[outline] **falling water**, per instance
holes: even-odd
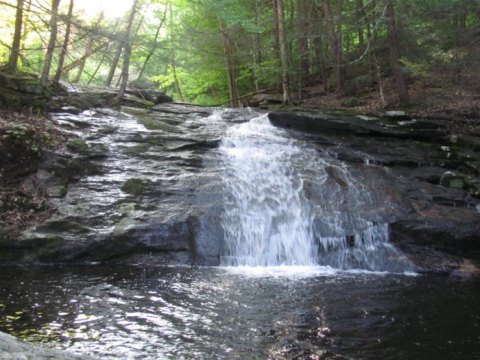
[[[266,114],[245,123],[232,127],[223,141],[221,149],[225,158],[226,168],[226,209],[223,220],[226,236],[226,255],[222,260],[224,265],[251,265],[268,266],[284,264],[312,265],[316,263],[316,257],[308,205],[302,193],[303,180],[290,164],[300,151],[282,131],[274,128],[270,123]]]
[[[266,114],[229,128],[220,148],[224,164],[225,210],[221,220],[225,231],[225,250],[221,260],[223,266],[327,265],[335,268],[400,271],[412,270],[410,263],[388,240],[388,225],[384,223],[376,224],[362,217],[362,209],[372,203],[371,195],[345,164],[330,157],[322,157],[306,143],[292,138],[286,131],[272,126]]]

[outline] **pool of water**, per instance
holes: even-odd
[[[0,268],[0,330],[30,341],[41,342],[48,346],[103,359],[469,359],[480,358],[480,309],[478,300],[480,280],[460,281],[444,277],[334,270],[326,267],[223,268],[82,266],[77,267]]]

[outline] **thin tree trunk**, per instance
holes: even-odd
[[[28,25],[27,27],[28,21],[28,14],[30,11],[32,3],[32,0],[30,0],[27,2],[26,9],[24,5],[23,18],[23,27],[21,41],[21,49],[23,49],[25,48],[25,44],[28,33]]]
[[[146,69],[148,63],[155,52],[157,48],[158,44],[158,39],[161,29],[166,18],[167,11],[165,8],[165,11],[157,29],[154,38],[153,44],[151,48],[146,57],[139,74],[137,78],[137,81],[141,79]]]
[[[110,68],[109,73],[105,82],[105,86],[110,86],[112,82],[117,67],[122,53],[123,45],[121,42],[119,42],[113,59]]]
[[[179,80],[177,74],[176,63],[176,59],[175,42],[174,31],[170,31],[171,51],[171,63],[174,81],[175,87],[179,97],[183,103],[184,99],[181,89]],[[170,17],[170,23],[173,29],[173,13],[172,4],[170,1],[169,5]],[[155,38],[155,42],[156,44],[156,40]]]
[[[384,91],[383,82],[381,75],[381,69],[376,55],[375,54],[373,55],[375,64],[377,79],[379,87],[379,91],[380,97],[382,104],[385,107],[387,105],[386,100],[384,95]]]
[[[291,104],[290,89],[288,70],[288,61],[287,42],[285,26],[284,7],[283,0],[276,0],[275,6],[277,7],[273,10],[277,13],[278,25],[278,30],[280,50],[280,55],[282,74],[283,103],[284,104],[289,105]]]
[[[120,85],[123,78],[123,71],[118,78],[116,82],[115,87],[117,87],[117,89]]]
[[[259,32],[256,32],[254,35],[256,47],[256,56],[257,62],[259,65],[263,62],[262,45],[261,37]],[[256,25],[259,25],[259,11],[261,11],[261,9],[259,9],[259,2],[255,0],[255,21]]]
[[[362,18],[364,17],[364,13],[363,9],[364,5],[363,4],[363,0],[357,0],[356,4],[357,30],[359,45],[360,49],[364,50],[365,46],[364,30],[362,27],[362,22],[363,24]]]
[[[90,76],[89,81],[88,79],[87,85],[90,85],[93,80],[102,66],[105,60],[105,54],[104,54],[101,59],[94,71]]]
[[[50,37],[49,41],[43,69],[41,77],[41,82],[43,86],[48,86],[48,79],[51,67],[56,44],[57,32],[58,31],[57,26],[57,17],[60,0],[52,0],[52,7],[50,23]]]
[[[279,23],[278,14],[276,10],[278,6],[277,4],[278,0],[273,0],[273,10],[274,32],[274,52],[276,56],[275,57],[277,61],[277,65],[278,69],[282,69],[281,58],[280,44],[279,40],[280,38],[279,31]],[[280,71],[277,82],[277,87],[278,91],[282,91],[282,76]]]
[[[128,83],[129,73],[129,69],[131,53],[131,30],[137,7],[138,0],[134,0],[131,10],[131,12],[125,34],[124,53],[122,72],[121,77],[122,75],[122,80],[120,86],[119,93],[117,99],[119,103],[123,97],[127,87]]]
[[[102,66],[106,58],[106,53],[103,53],[102,57],[95,70],[91,75],[87,83],[87,85],[90,85],[93,80],[98,72]],[[117,20],[113,29],[113,32],[115,32],[117,28],[120,21],[121,20]],[[111,43],[109,42],[103,45],[107,46],[110,46]]]
[[[315,55],[315,62],[317,65],[317,71],[320,73],[325,93],[328,93],[328,80],[325,67],[323,36],[325,32],[323,24],[324,20],[323,13],[315,5],[313,8],[313,16],[315,24],[312,42]]]
[[[223,21],[220,21],[220,27],[221,33],[223,40],[223,44],[226,63],[227,69],[227,77],[229,90],[230,102],[230,107],[239,107],[239,103],[237,87],[236,80],[236,73],[235,50],[235,45],[229,37],[228,32],[226,25]]]
[[[334,62],[334,66],[337,92],[343,92],[344,81],[345,65],[343,64],[342,23],[342,6],[343,0],[337,0],[336,14],[333,13],[330,3],[330,0],[324,0],[323,3],[324,10],[330,35],[330,48]]]
[[[72,81],[72,83],[78,83],[80,80],[86,64],[86,62],[89,56],[91,56],[93,49],[92,51],[93,45],[93,38],[90,38],[87,45],[85,55],[87,56],[83,56],[78,66],[79,68],[75,77]]]
[[[69,72],[77,67],[82,66],[82,65],[86,60],[90,56],[95,54],[107,47],[110,43],[106,42],[102,44],[93,49],[92,50],[90,45],[90,50],[85,52],[85,54],[81,57],[73,61],[62,69],[65,74]],[[87,44],[87,51],[89,46]]]
[[[54,79],[55,82],[59,82],[61,76],[63,71],[63,67],[65,60],[70,39],[71,25],[72,16],[74,4],[74,0],[70,0],[66,23],[66,27],[64,40],[59,59],[56,73]]]
[[[297,0],[297,8],[298,30],[298,34],[300,53],[300,66],[299,87],[301,91],[302,86],[305,85],[308,80],[309,76],[309,44],[308,40],[309,24],[309,2],[306,0]]]
[[[261,45],[261,41],[258,31],[252,35],[253,49],[252,53],[253,61],[253,79],[256,92],[259,91],[258,70],[262,61]],[[259,13],[258,4],[258,0],[256,0],[254,4],[255,21],[255,25],[259,26],[259,21],[258,17]]]
[[[20,48],[22,36],[22,30],[23,12],[24,0],[17,0],[16,19],[15,26],[15,30],[12,45],[12,47],[8,63],[8,67],[14,71],[16,71],[17,67],[18,60],[20,52]]]
[[[396,86],[396,90],[398,95],[401,102],[408,102],[409,98],[407,84],[406,79],[402,70],[402,66],[400,62],[400,54],[397,35],[395,20],[394,9],[392,0],[385,0],[386,10],[386,14],[388,30],[388,40],[390,59],[391,66],[394,74]]]
[[[253,36],[252,34],[253,49],[252,53],[253,59],[253,80],[256,92],[257,91],[259,90],[259,85],[257,71],[260,65],[257,54],[258,54],[257,50],[258,46],[257,40],[257,36],[255,33]]]

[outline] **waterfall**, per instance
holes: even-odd
[[[372,195],[352,173],[348,166],[333,158],[322,156],[306,142],[293,139],[286,131],[272,126],[266,113],[243,123],[235,125],[228,129],[219,149],[224,166],[224,212],[221,220],[225,233],[225,250],[220,262],[224,266],[327,265],[335,268],[401,271],[412,270],[409,262],[388,240],[388,225],[383,223],[376,224],[362,217],[362,210],[372,204]]]

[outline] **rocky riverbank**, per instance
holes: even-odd
[[[4,333],[0,332],[0,358],[3,360],[73,360],[81,360],[79,359],[87,360],[91,358],[85,356],[79,356],[66,352],[49,349],[23,342],[14,337]]]
[[[5,264],[32,264],[114,262],[128,264],[185,264],[218,265],[223,243],[223,230],[219,220],[222,210],[221,165],[215,151],[227,128],[237,122],[246,121],[257,113],[249,110],[224,111],[189,105],[171,103],[169,98],[160,92],[132,89],[118,108],[114,110],[108,107],[115,95],[112,89],[75,87],[58,93],[48,102],[51,116],[28,125],[28,120],[16,121],[14,113],[4,113],[2,124],[2,146],[15,144],[18,136],[31,136],[30,149],[39,153],[28,153],[33,167],[21,166],[28,171],[8,186],[2,185],[2,222],[0,226],[1,261]],[[293,137],[307,141],[318,149],[319,155],[333,157],[351,167],[372,194],[372,204],[363,209],[367,221],[390,224],[391,240],[405,251],[420,271],[463,275],[477,273],[477,263],[480,258],[480,133],[476,120],[462,118],[453,123],[448,119],[415,117],[402,112],[389,112],[373,115],[299,109],[289,112],[273,112],[268,116],[274,125],[289,130]],[[332,185],[349,192],[347,181],[333,168],[327,171]],[[12,162],[3,166],[2,177],[10,180],[18,150],[11,146]],[[306,184],[306,190],[313,199],[326,189],[318,189],[313,181]],[[50,135],[50,146],[47,141],[35,142],[39,134]],[[38,124],[50,124],[42,128]]]

